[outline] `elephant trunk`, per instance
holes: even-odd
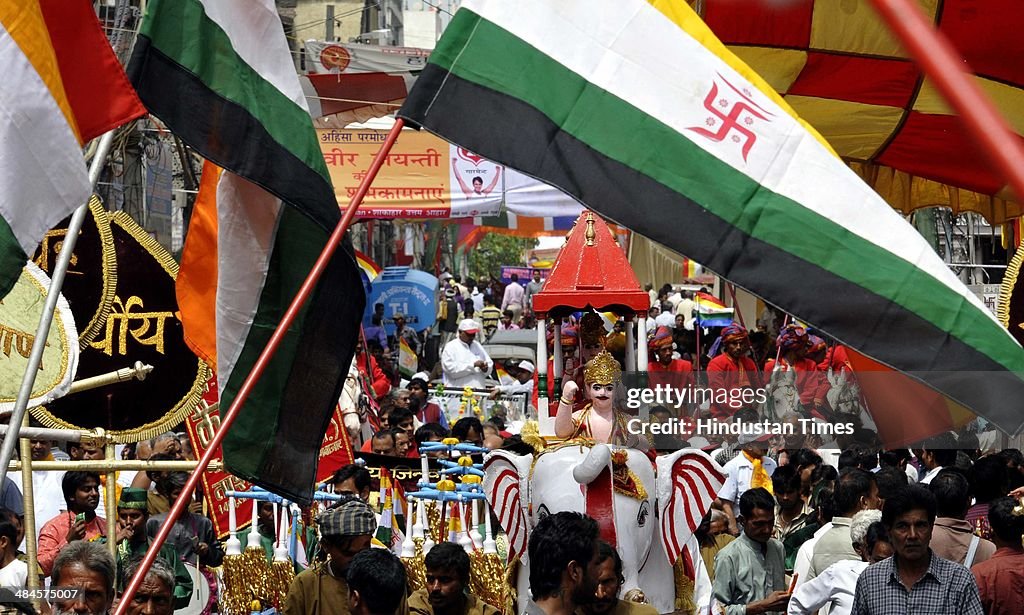
[[[601,471],[609,466],[611,458],[611,451],[608,445],[604,444],[596,444],[591,449],[587,456],[578,464],[573,468],[572,473],[573,477],[579,484],[583,485],[588,484],[598,477]]]

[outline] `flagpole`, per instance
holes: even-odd
[[[946,36],[937,30],[915,3],[909,0],[872,0],[875,9],[929,78],[933,81],[943,97],[958,114],[977,143],[988,156],[990,161],[1004,176],[1018,198],[1024,195],[1024,148],[1003,118],[964,68],[964,63]]]
[[[342,218],[332,233],[322,251],[265,347],[242,384],[234,400],[221,418],[222,422],[181,492],[188,493],[195,490],[204,471],[218,451],[226,434],[255,385],[272,358],[290,326],[311,294],[350,225],[372,182],[379,171],[405,123],[398,118],[375,157],[350,202]],[[187,506],[186,498],[179,498],[173,505],[152,542],[137,572],[128,585],[118,605],[115,615],[124,615],[133,598],[175,523]]]
[[[43,312],[38,323],[26,371],[23,376],[13,412],[10,418],[8,431],[0,451],[0,484],[4,483],[15,446],[19,439],[19,435],[40,364],[64,280],[78,236],[83,226],[88,210],[88,201],[77,208],[69,225],[54,269],[51,275]],[[110,151],[115,130],[111,130],[101,135],[95,155],[89,166],[88,177],[91,188],[96,185],[103,165]]]
[[[741,310],[738,303],[737,298],[735,291],[735,286],[731,283],[727,283],[726,285],[732,299],[733,307],[738,318],[741,326],[746,327],[742,314]]]

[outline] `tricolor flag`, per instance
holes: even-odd
[[[500,385],[509,385],[514,383],[515,381],[507,372],[504,367],[503,363],[495,363],[495,372],[497,376],[498,381]]]
[[[399,357],[398,364],[400,375],[406,378],[411,378],[418,370],[419,361],[416,353],[411,347],[406,339],[402,338],[399,341]]]
[[[372,282],[377,277],[382,269],[375,262],[362,252],[355,250],[354,252],[357,264],[360,269],[367,277]]]
[[[1006,400],[1024,399],[1024,352],[975,295],[962,284],[915,229],[857,177],[760,77],[727,50],[685,2],[626,0],[467,0],[455,15],[398,115],[485,157],[553,185],[612,220],[677,251],[881,363],[899,369],[983,415],[1012,434],[1024,426],[1024,414]]]
[[[360,275],[365,293],[369,295],[372,290],[372,282],[379,274],[381,269],[377,264],[364,254],[358,250],[354,250],[355,260],[360,272]]]
[[[705,327],[723,327],[727,326],[733,322],[734,309],[728,307],[720,300],[712,295],[702,292],[697,292],[694,296],[694,300],[696,308],[696,322]]]
[[[376,546],[393,550],[398,554],[404,537],[402,530],[404,519],[403,509],[404,493],[398,482],[394,480],[388,468],[380,467],[380,488],[379,495],[380,517],[373,541]]]
[[[209,208],[198,220],[216,221],[216,229],[189,230],[181,273],[188,280],[192,266],[207,274],[204,288],[185,290],[201,298],[193,312],[183,300],[182,315],[188,337],[216,341],[206,356],[215,356],[222,405],[228,408],[341,217],[274,1],[225,2],[221,0],[157,0],[149,2],[128,70],[147,108],[203,157],[225,170],[216,178],[206,177],[198,205]],[[227,434],[223,445],[226,467],[233,474],[297,502],[310,503],[319,453],[351,360],[365,300],[359,273],[349,249],[338,250]],[[215,327],[215,333],[197,337],[192,328]],[[219,266],[212,279],[208,274],[216,262]]]
[[[81,147],[89,140],[145,113],[112,51],[88,0],[0,0],[0,64],[4,70],[4,83],[0,90],[0,235],[0,298],[14,287],[28,259],[49,229],[87,201],[92,192]]]

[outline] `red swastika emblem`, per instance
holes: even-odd
[[[757,135],[748,127],[754,125],[754,118],[770,122],[773,115],[751,99],[749,90],[740,91],[720,74],[718,74],[719,79],[742,100],[731,101],[725,97],[719,98],[720,94],[719,84],[716,79],[704,100],[704,107],[711,115],[706,120],[707,127],[718,125],[717,130],[713,131],[703,127],[696,126],[687,128],[715,142],[721,142],[733,132],[738,133],[732,135],[731,141],[739,143],[743,140],[742,155],[745,162],[750,151],[757,139]],[[731,107],[727,108],[731,102]]]

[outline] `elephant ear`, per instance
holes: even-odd
[[[683,449],[666,456],[659,456],[656,461],[657,471],[656,481],[661,540],[670,563],[674,564],[686,547],[686,543],[710,507],[726,479],[722,467],[703,451],[695,449]]]
[[[483,484],[486,497],[497,516],[500,524],[507,534],[509,542],[509,561],[515,556],[523,557],[526,552],[529,528],[525,507],[528,502],[528,496],[526,480],[532,459],[530,455],[516,455],[503,451],[496,451],[487,456],[484,465],[485,476]]]

